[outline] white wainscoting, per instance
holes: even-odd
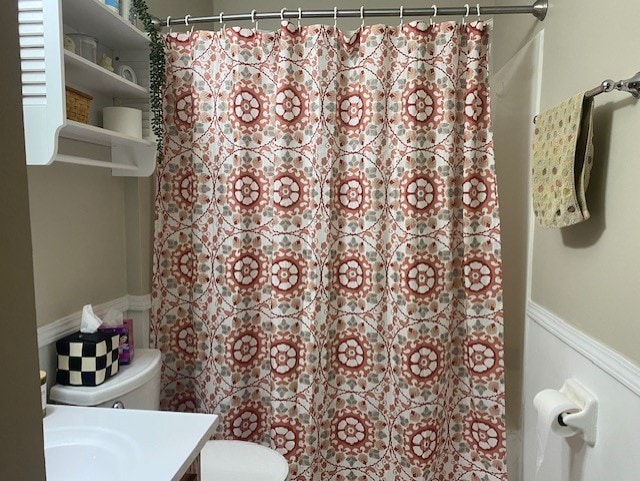
[[[57,365],[55,342],[63,337],[79,330],[83,312],[79,311],[39,328],[37,334],[39,353],[39,364],[41,369],[47,372],[47,384],[49,389],[55,382],[55,376]],[[137,296],[127,295],[120,298],[98,305],[92,306],[95,314],[100,317],[104,316],[109,309],[115,309],[121,311],[125,316],[133,319],[135,347],[146,348],[149,344],[149,313],[151,305],[150,295]]]
[[[640,479],[640,367],[609,348],[578,330],[537,304],[530,302],[527,309],[523,400],[524,404],[523,481],[636,481]],[[547,388],[559,389],[567,378],[576,378],[599,399],[599,407],[596,444],[591,448],[578,437],[564,439],[550,434],[540,472],[536,475],[537,442],[536,437],[536,412],[533,406],[533,397],[540,391]]]

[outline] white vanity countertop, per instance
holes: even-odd
[[[48,481],[63,480],[67,481],[109,479],[134,479],[138,481],[178,481],[196,458],[204,445],[211,437],[219,420],[217,415],[103,408],[47,405],[47,414],[43,421],[45,444],[45,457]]]

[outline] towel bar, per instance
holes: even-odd
[[[616,90],[627,92],[634,96],[636,98],[640,98],[640,71],[632,77],[628,79],[615,82],[610,79],[605,80],[597,87],[585,93],[585,97],[590,98],[594,97],[602,93],[610,92]]]
[[[640,99],[640,72],[637,72],[634,76],[628,79],[616,82],[610,79],[605,80],[598,86],[584,93],[585,98],[592,98],[602,93],[607,93],[616,90],[630,93],[635,99]],[[536,115],[533,119],[533,123],[535,124],[538,116]]]

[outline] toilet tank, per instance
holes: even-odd
[[[128,365],[120,366],[119,373],[100,385],[95,387],[54,385],[50,391],[49,398],[51,402],[58,404],[93,407],[112,407],[119,402],[127,409],[159,410],[161,355],[159,350],[153,349],[136,349],[133,361]]]

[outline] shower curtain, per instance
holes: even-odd
[[[151,341],[163,354],[162,407],[167,410],[213,412],[222,415],[217,437],[262,443],[282,452],[290,464],[291,480],[466,480],[505,480],[504,373],[499,219],[490,121],[487,62],[488,26],[480,21],[467,24],[414,22],[400,26],[372,25],[349,34],[321,25],[301,27],[284,22],[279,30],[269,33],[243,28],[166,35],[167,73],[164,97],[165,129],[163,159],[158,167]]]

